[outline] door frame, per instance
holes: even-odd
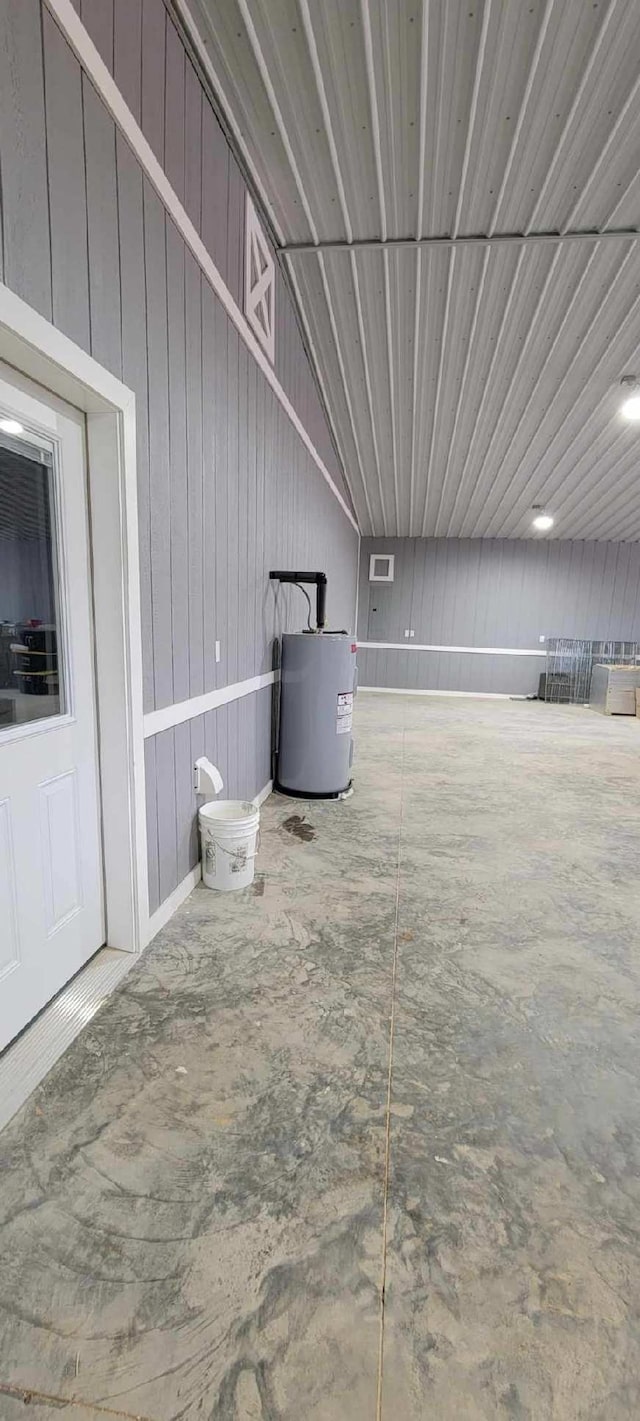
[[[135,397],[132,391],[7,287],[0,282],[0,361],[85,413],[87,432],[87,469],[92,569],[99,768],[102,810],[106,932],[106,946],[133,952],[142,951],[151,936],[149,914],[143,716],[142,643],[137,505]]]

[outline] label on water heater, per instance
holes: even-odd
[[[337,707],[336,734],[345,734],[350,732],[352,727],[353,692],[338,693],[337,702]]]

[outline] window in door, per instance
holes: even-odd
[[[33,435],[25,438],[6,432],[6,426],[20,429],[16,421],[3,417],[0,410],[0,734],[7,729],[59,715],[65,711],[64,651],[61,625],[54,462],[52,448],[32,442]]]

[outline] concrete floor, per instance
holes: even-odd
[[[305,806],[273,797],[264,807],[259,873],[252,891],[230,898],[198,890],[0,1138],[0,1417],[54,1417],[63,1399],[73,1421],[105,1415],[233,1421],[473,1421],[484,1418],[614,1421],[640,1415],[640,723],[527,703],[362,696],[358,704],[357,792],[346,804]]]

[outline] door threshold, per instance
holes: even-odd
[[[6,1049],[0,1055],[0,1130],[7,1124],[49,1072],[137,960],[137,954],[102,947]]]

